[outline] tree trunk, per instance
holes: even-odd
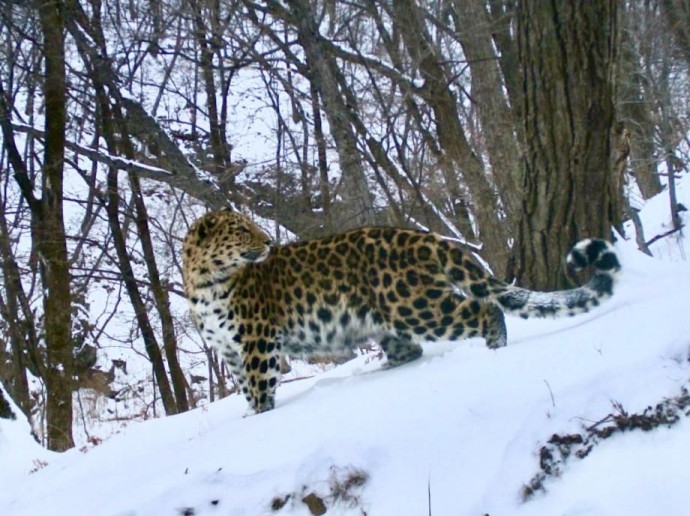
[[[310,96],[314,129],[314,135],[317,151],[317,158],[319,177],[320,199],[320,205],[323,211],[323,229],[328,234],[332,234],[333,230],[333,220],[331,202],[331,190],[329,181],[328,166],[326,147],[326,139],[323,131],[321,113],[321,105],[318,93],[312,82],[310,85]]]
[[[117,170],[111,169],[108,174],[108,192],[107,213],[113,238],[113,242],[118,260],[118,266],[137,320],[148,357],[152,365],[154,375],[165,411],[168,415],[177,413],[177,405],[168,380],[162,355],[152,327],[150,322],[147,308],[142,298],[126,247],[126,240],[119,221],[119,207],[120,201],[117,183]],[[104,134],[108,134],[108,130],[104,130]]]
[[[520,186],[523,172],[519,158],[518,144],[515,131],[516,120],[503,92],[503,83],[497,58],[492,43],[490,20],[484,5],[476,0],[454,0],[457,16],[456,25],[464,53],[471,71],[471,94],[478,113],[492,174],[508,218],[510,233],[515,234],[516,225],[521,211],[522,203]]]
[[[560,0],[548,3],[525,0],[519,3],[518,16],[519,51],[524,83],[526,154],[524,158],[525,174],[525,194],[517,254],[517,274],[519,282],[531,288],[542,289],[561,288],[567,284],[564,268],[564,256],[576,241],[585,237],[610,237],[610,227],[616,223],[618,215],[612,208],[611,131],[614,118],[614,77],[618,25],[616,0],[593,3],[579,3]]]
[[[672,115],[669,111],[671,108],[669,76],[671,72],[669,56],[663,56],[661,66],[661,79],[658,86],[658,94],[660,97],[660,118],[659,129],[661,144],[664,150],[664,158],[667,174],[669,200],[669,204],[671,216],[672,227],[675,231],[682,227],[682,221],[679,210],[676,187],[676,165],[679,160],[676,155],[676,150],[682,138],[678,138],[677,132]],[[683,165],[681,160],[680,168],[682,169]]]
[[[433,110],[438,141],[440,146],[464,178],[472,199],[472,211],[476,218],[478,229],[478,237],[484,246],[484,255],[501,275],[506,270],[509,259],[508,242],[508,233],[499,216],[500,211],[497,196],[487,177],[481,161],[469,144],[460,121],[456,99],[449,86],[452,80],[432,45],[431,39],[423,22],[424,16],[413,0],[398,0],[392,4],[392,13],[410,57],[419,68],[424,84],[419,93]],[[461,197],[458,191],[456,200]]]
[[[136,224],[150,283],[151,290],[160,319],[163,342],[163,347],[168,365],[178,414],[189,409],[187,397],[187,383],[179,362],[177,354],[178,347],[168,294],[162,283],[157,264],[148,222],[148,216],[138,177],[130,172],[129,177],[134,199]]]
[[[38,352],[39,347],[38,326],[29,298],[23,288],[20,269],[15,259],[10,241],[10,233],[4,210],[7,199],[3,199],[0,211],[0,254],[6,301],[0,309],[7,325],[12,347],[12,374],[13,380],[10,384],[11,394],[30,418],[30,404],[28,382],[26,371],[27,367],[36,376],[45,378],[45,366]],[[11,165],[14,170],[16,179],[33,215],[38,209],[38,200],[34,197],[32,183],[25,165],[16,146],[10,116],[10,109],[5,101],[6,95],[0,80],[0,126],[2,127],[3,141]]]
[[[143,299],[138,286],[126,245],[126,241],[119,219],[120,199],[117,168],[110,166],[108,172],[106,209],[122,278],[129,296],[152,368],[166,414],[174,414],[187,408],[186,383],[175,354],[176,345],[170,341],[172,326],[169,308],[165,302],[165,294],[159,291],[154,293],[161,315],[168,358],[172,358],[171,369],[176,394],[181,391],[180,397],[176,400],[166,373],[164,361]],[[85,14],[79,10],[72,12],[75,18],[69,20],[68,28],[77,42],[81,54],[90,72],[90,77],[96,91],[99,121],[109,154],[115,156],[122,152],[130,160],[134,159],[134,150],[128,136],[130,125],[148,124],[152,120],[136,102],[130,101],[126,104],[132,112],[127,120],[121,111],[125,100],[111,81],[112,71],[109,67],[104,48],[99,49],[92,47],[80,31],[75,22],[85,23]],[[137,210],[137,227],[154,288],[161,289],[157,269],[150,264],[153,259],[153,249],[146,221],[146,213],[138,186],[138,179],[130,173],[130,180]],[[103,47],[104,39],[99,20],[95,17],[89,30]],[[106,94],[106,85],[110,90],[110,96]],[[116,132],[121,135],[120,140],[115,137]],[[161,140],[169,146],[169,140]]]
[[[28,349],[25,333],[22,327],[22,319],[19,308],[19,299],[21,286],[18,267],[12,256],[3,215],[0,215],[0,258],[2,262],[2,270],[4,278],[4,287],[5,299],[0,294],[0,313],[7,326],[7,332],[9,336],[11,349],[11,368],[4,376],[0,370],[0,379],[4,380],[11,395],[23,412],[30,418],[30,402],[28,380],[26,372],[25,355]]]
[[[44,325],[47,353],[47,365],[45,378],[47,394],[46,411],[48,449],[56,451],[64,451],[74,446],[72,430],[73,349],[71,339],[71,304],[70,281],[63,213],[63,182],[66,114],[64,30],[61,2],[47,1],[39,5],[39,15],[44,37],[45,67],[45,80],[44,85],[46,124],[45,152],[43,170],[42,197],[35,213],[39,239],[38,246],[44,291]]]
[[[348,108],[338,88],[337,75],[337,63],[320,38],[318,26],[308,0],[290,0],[289,4],[292,21],[297,29],[299,42],[305,53],[307,63],[311,71],[309,79],[323,101],[323,109],[326,115],[339,157],[339,163],[344,182],[340,194],[348,208],[346,227],[369,225],[375,222],[375,213],[373,205],[373,199],[357,146],[357,140],[349,121]]]
[[[689,67],[690,67],[690,5],[687,0],[661,0],[660,3],[664,17],[665,17],[669,28]]]
[[[657,159],[655,155],[655,102],[646,97],[642,84],[644,72],[639,61],[650,56],[641,56],[633,40],[632,34],[640,30],[636,14],[629,5],[622,15],[625,19],[624,28],[621,41],[620,63],[618,77],[617,119],[624,123],[625,127],[630,133],[630,140],[631,170],[642,196],[646,200],[661,192],[662,186],[656,170]]]
[[[489,10],[492,23],[492,32],[493,40],[499,54],[498,62],[501,69],[504,82],[512,110],[519,142],[523,142],[522,128],[519,123],[523,118],[522,113],[523,106],[522,95],[522,80],[518,58],[518,51],[514,30],[516,14],[516,0],[489,0]]]
[[[207,38],[207,30],[203,17],[203,1],[196,0],[193,4],[194,29],[197,46],[200,54],[200,65],[204,82],[210,130],[209,138],[213,157],[213,173],[224,181],[229,181],[231,186],[234,182],[234,178],[231,174],[227,174],[230,162],[230,155],[229,146],[224,136],[225,132],[220,119],[217,103],[217,95],[213,67],[213,50]],[[213,10],[220,8],[214,3]]]

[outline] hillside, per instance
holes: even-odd
[[[3,422],[0,428],[0,514],[12,516],[59,515],[212,515],[311,514],[304,497],[316,511],[323,500],[330,514],[407,515],[545,515],[678,515],[687,513],[688,457],[690,453],[690,421],[682,416],[677,424],[646,432],[635,428],[600,440],[582,460],[572,457],[563,464],[558,478],[546,478],[543,489],[523,503],[522,490],[539,471],[540,449],[555,434],[570,436],[599,421],[598,429],[612,424],[603,420],[608,414],[633,416],[667,398],[677,397],[689,383],[690,317],[690,269],[685,261],[662,261],[641,255],[629,241],[616,244],[625,270],[613,298],[589,314],[566,320],[508,320],[509,347],[490,352],[480,340],[427,344],[422,360],[393,370],[379,370],[383,362],[374,354],[363,355],[326,373],[280,386],[275,411],[244,418],[245,402],[237,395],[185,414],[129,426],[118,435],[100,445],[55,456],[31,444],[23,421]],[[670,253],[665,243],[666,258],[681,257]]]

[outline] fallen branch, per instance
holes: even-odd
[[[676,397],[664,400],[653,407],[649,406],[640,414],[630,414],[626,412],[621,404],[617,402],[613,402],[614,411],[595,423],[585,428],[582,433],[567,434],[563,435],[554,434],[539,451],[539,462],[540,470],[521,490],[522,501],[528,501],[537,492],[545,492],[544,482],[549,478],[561,476],[568,460],[573,457],[584,460],[601,441],[623,432],[635,430],[650,431],[662,426],[670,427],[680,421],[681,417],[690,415],[690,395],[687,388],[683,387],[680,394]]]

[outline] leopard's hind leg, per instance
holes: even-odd
[[[386,355],[388,360],[387,365],[388,368],[396,367],[419,358],[423,352],[422,347],[408,338],[403,336],[388,334],[382,338],[380,345]]]
[[[504,313],[500,308],[493,304],[483,304],[478,317],[480,319],[481,333],[485,339],[487,347],[491,349],[495,349],[506,346],[507,342],[507,331],[505,323]]]

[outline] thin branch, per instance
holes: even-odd
[[[680,227],[674,228],[664,233],[658,235],[646,242],[646,245],[649,246],[655,242],[661,239],[671,235],[682,230],[685,226],[683,225],[678,226]]]
[[[15,142],[10,110],[6,101],[6,93],[0,80],[0,124],[3,136],[4,143],[11,163],[15,173],[15,178],[30,208],[34,212],[40,209],[40,203],[34,194],[33,187],[33,183],[30,178],[25,164],[18,150]]]

